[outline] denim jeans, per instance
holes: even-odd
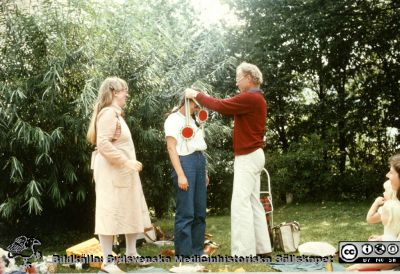
[[[178,188],[178,180],[176,172],[173,169],[172,176],[176,192],[176,208],[174,232],[174,236],[175,254],[178,256],[184,256],[203,255],[205,229],[206,223],[206,203],[207,199],[206,178],[206,172],[205,167],[206,163],[204,155],[200,152],[195,152],[186,156],[180,156],[180,162],[188,182],[189,186],[187,192]]]

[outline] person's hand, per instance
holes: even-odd
[[[377,197],[374,202],[375,204],[379,206],[384,204],[385,200],[383,197]]]
[[[196,97],[199,92],[195,90],[190,88],[186,88],[185,91],[185,97],[191,99]]]
[[[187,191],[189,186],[186,176],[182,175],[183,176],[178,176],[178,187],[182,190]]]
[[[142,171],[143,167],[142,163],[136,160],[129,160],[125,163],[125,167],[129,168],[130,169],[138,172]]]
[[[206,178],[206,187],[210,186],[209,185],[209,177],[207,173]]]

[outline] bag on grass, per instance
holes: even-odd
[[[161,241],[165,240],[165,235],[164,233],[158,225],[152,224],[152,226],[148,228],[145,228],[144,233],[144,235],[146,242],[151,243],[158,241],[162,240]]]
[[[274,239],[274,250],[280,250],[286,253],[292,252],[296,251],[299,245],[300,241],[300,224],[295,221],[291,222],[284,222],[280,224],[273,227]]]

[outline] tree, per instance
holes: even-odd
[[[222,32],[193,24],[194,13],[188,1],[169,1],[155,0],[147,1],[145,6],[141,1],[132,0],[119,4],[114,2],[80,1],[63,2],[41,1],[36,6],[20,7],[8,1],[1,4],[0,27],[5,32],[0,38],[0,90],[1,159],[0,215],[14,222],[29,215],[55,216],[62,212],[70,215],[59,217],[61,224],[82,225],[82,218],[86,219],[86,227],[93,227],[94,191],[90,161],[91,148],[86,141],[85,135],[99,84],[106,76],[115,75],[127,80],[131,93],[131,99],[126,110],[126,120],[131,129],[136,147],[138,159],[144,163],[144,171],[140,174],[148,203],[158,216],[168,212],[173,206],[172,184],[168,178],[170,166],[165,147],[163,129],[164,113],[171,109],[177,98],[184,88],[193,84],[201,85],[218,76],[224,68],[231,65],[232,59],[226,57]],[[76,218],[73,212],[77,212],[84,207],[91,217]]]
[[[331,186],[339,189],[337,196],[347,193],[359,193],[360,188],[350,188],[361,178],[365,179],[362,190],[367,196],[376,185],[377,174],[384,174],[382,162],[398,148],[387,133],[387,128],[398,128],[394,124],[397,119],[391,115],[390,107],[398,101],[399,66],[393,61],[399,56],[398,43],[399,39],[398,17],[400,10],[397,1],[357,1],[353,0],[333,1],[310,0],[304,1],[293,0],[283,1],[253,1],[240,0],[231,2],[245,22],[236,39],[234,51],[261,66],[269,81],[266,95],[270,110],[270,121],[268,125],[275,134],[269,134],[273,150],[287,152],[296,143],[301,144],[302,138],[311,139],[312,134],[317,134],[325,145],[321,156],[325,163],[326,178],[334,176],[340,183]]]

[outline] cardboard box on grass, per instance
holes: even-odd
[[[94,259],[97,255],[100,259],[103,255],[99,241],[95,238],[92,238],[88,240],[73,246],[67,249],[66,252],[67,256],[71,256],[76,255],[74,256],[80,257],[84,256],[84,258],[89,258],[92,254]],[[103,262],[96,262],[90,261],[89,264],[90,267],[100,268],[102,263]],[[113,256],[117,256],[118,255],[113,252]],[[104,261],[108,258],[103,258]]]

